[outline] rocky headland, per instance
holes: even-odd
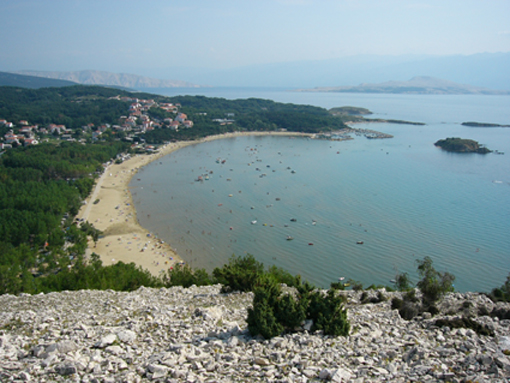
[[[391,308],[391,298],[401,297],[403,293],[388,293],[384,290],[363,292],[345,291],[351,331],[348,337],[334,337],[303,331],[266,340],[259,337],[253,338],[246,329],[247,308],[251,305],[253,293],[221,294],[221,286],[156,289],[141,288],[133,292],[83,291],[0,297],[0,382],[322,382],[507,382],[510,377],[510,318],[510,304],[494,303],[481,293],[449,293],[438,305],[439,313],[433,317],[426,313],[409,321],[402,319],[398,311]],[[472,329],[453,326],[462,318],[470,318],[491,334],[486,336]]]

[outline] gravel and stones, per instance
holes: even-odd
[[[202,287],[158,289],[141,288],[134,292],[92,291],[88,290],[34,295],[0,295],[0,382],[81,382],[85,383],[136,382],[379,382],[508,382],[510,378],[510,319],[501,319],[489,313],[510,313],[509,304],[495,304],[481,293],[448,294],[438,306],[440,313],[434,317],[423,315],[408,321],[401,318],[397,310],[391,310],[391,298],[402,294],[379,292],[389,299],[377,303],[361,304],[361,292],[346,291],[348,314],[352,332],[346,337],[333,337],[306,331],[284,335],[267,340],[251,336],[246,327],[247,308],[251,305],[253,295],[249,293],[220,294],[220,285]],[[436,319],[455,320],[461,317],[468,317],[491,330],[494,335],[479,335],[473,329],[437,327]]]

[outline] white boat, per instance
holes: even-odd
[[[253,225],[255,225],[257,222],[257,220],[252,220],[251,223]]]

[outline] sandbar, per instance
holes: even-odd
[[[199,140],[170,143],[160,147],[156,153],[143,155],[135,155],[119,164],[110,164],[96,181],[95,187],[78,213],[77,218],[90,222],[96,228],[103,232],[96,244],[90,239],[88,243],[87,255],[94,253],[99,255],[104,265],[111,265],[117,262],[134,263],[156,276],[160,275],[176,264],[184,261],[168,243],[157,237],[141,226],[138,221],[129,186],[131,180],[141,168],[160,158],[186,146],[218,139],[250,135],[282,135],[311,137],[311,134],[288,132],[236,132],[210,136]]]

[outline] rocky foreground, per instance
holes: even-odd
[[[388,300],[378,303],[360,304],[361,292],[344,292],[348,297],[348,315],[351,325],[351,334],[347,337],[330,337],[306,331],[265,340],[251,337],[246,328],[247,307],[251,304],[252,294],[220,294],[220,286],[158,289],[141,288],[131,293],[108,291],[85,291],[16,296],[0,295],[0,382],[7,382],[232,382],[377,382],[381,381],[400,382],[507,382],[510,376],[510,320],[480,314],[494,313],[495,309],[508,312],[509,306],[498,307],[482,294],[449,294],[440,305],[441,313],[434,317],[418,317],[410,321],[403,320]],[[494,336],[479,335],[471,329],[439,327],[435,324],[437,318],[453,318],[453,316],[469,316],[494,332]],[[384,293],[389,298],[400,293]]]

